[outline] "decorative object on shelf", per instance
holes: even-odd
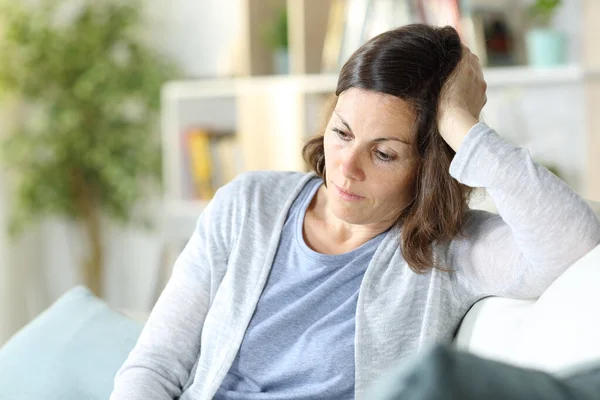
[[[96,294],[102,295],[104,248],[102,241],[103,217],[122,223],[138,223],[148,227],[148,222],[135,206],[153,190],[159,190],[161,171],[160,152],[156,120],[162,83],[176,75],[176,70],[147,46],[141,36],[143,9],[141,1],[133,0],[80,1],[40,0],[31,6],[10,0],[0,0],[0,25],[3,29],[0,45],[0,90],[4,100],[18,102],[21,111],[0,147],[2,160],[15,178],[16,188],[10,229],[14,235],[50,216],[65,217],[81,227],[85,235],[87,252],[81,266],[85,282]]]
[[[526,34],[526,44],[529,64],[538,67],[547,67],[566,64],[566,34],[552,27],[552,21],[557,11],[562,4],[562,0],[537,0],[527,8],[527,14],[530,19],[530,28]]]
[[[265,26],[265,29],[263,34],[265,42],[271,50],[273,55],[273,65],[275,74],[285,74],[289,73],[289,59],[290,55],[288,49],[289,49],[288,34],[288,16],[286,7],[282,7],[277,12],[271,23]]]

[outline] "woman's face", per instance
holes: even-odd
[[[406,102],[393,96],[361,89],[351,88],[339,96],[335,109],[326,129],[324,143],[328,206],[335,216],[348,223],[360,225],[373,224],[393,224],[414,196],[414,173],[418,165],[417,157],[413,153],[413,144],[415,140],[414,125],[415,113]]]

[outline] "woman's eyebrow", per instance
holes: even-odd
[[[374,142],[393,141],[395,141],[400,142],[404,144],[411,145],[411,143],[403,139],[396,137],[381,137],[383,138],[378,138],[372,141]]]
[[[352,134],[352,130],[350,126],[341,116],[338,112],[334,110],[334,113],[346,127]]]
[[[404,144],[411,145],[411,143],[403,139],[396,137],[381,137],[383,138],[378,138],[373,140],[373,142],[378,142],[391,141],[395,141],[400,142]],[[338,112],[334,110],[334,113],[346,127],[350,132],[352,134],[352,130],[350,126],[341,116]]]

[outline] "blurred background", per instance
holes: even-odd
[[[455,26],[483,63],[489,90],[483,119],[509,141],[529,149],[532,155],[585,197],[600,201],[600,49],[596,44],[600,2],[591,0],[199,0],[0,0],[0,345],[71,287],[84,283],[116,308],[138,313],[150,310],[169,276],[173,261],[193,230],[196,219],[215,191],[245,169],[307,170],[301,158],[302,144],[324,124],[323,107],[336,88],[337,73],[347,58],[366,40],[385,30],[413,22]]]

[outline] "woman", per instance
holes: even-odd
[[[477,118],[486,100],[486,87],[477,58],[462,46],[455,29],[412,25],[384,33],[362,46],[344,66],[339,76],[335,108],[323,135],[306,144],[304,155],[317,173],[249,172],[220,190],[199,220],[195,232],[176,263],[172,277],[156,305],[134,350],[116,377],[112,400],[137,399],[361,399],[369,383],[389,367],[430,342],[449,341],[464,314],[477,300],[490,295],[530,297],[539,295],[558,275],[600,241],[600,223],[582,199],[548,171],[531,160],[527,152],[507,144]],[[493,198],[502,217],[466,208],[471,187],[485,187]]]

